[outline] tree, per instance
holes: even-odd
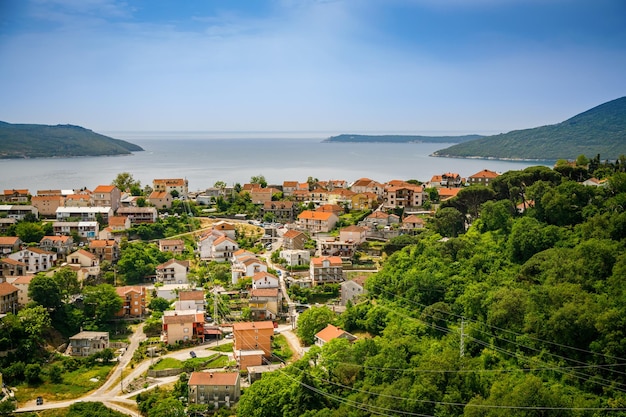
[[[54,278],[46,276],[42,274],[37,274],[31,281],[28,288],[28,297],[45,308],[53,310],[59,308],[62,304],[62,299],[61,290],[58,284]]]
[[[56,383],[60,383],[62,382],[63,368],[61,365],[57,364],[53,364],[48,368],[47,373],[49,378],[51,382]]]
[[[154,311],[158,311],[162,312],[166,310],[170,306],[170,302],[164,298],[162,297],[157,297],[155,298],[154,298],[150,301],[149,306],[150,310]]]
[[[446,207],[437,211],[433,219],[433,227],[436,232],[446,237],[455,237],[465,231],[465,216],[457,209],[450,207]]]
[[[483,203],[480,210],[481,232],[500,230],[508,235],[513,221],[511,203],[507,200],[501,200],[496,202],[490,201]]]
[[[80,293],[80,285],[77,273],[68,267],[64,267],[54,272],[53,278],[57,284],[60,290],[61,295],[64,301],[68,302],[71,296]]]
[[[16,225],[16,235],[25,243],[38,243],[42,239],[45,234],[43,229],[41,225],[37,223],[27,222],[22,221]]]
[[[33,384],[41,381],[41,373],[42,369],[40,364],[36,363],[32,363],[25,366],[24,377],[29,384]]]
[[[214,183],[213,187],[221,190],[225,189],[227,185],[226,182],[218,180]]]
[[[0,401],[0,416],[8,416],[13,415],[13,413],[16,409],[17,408],[14,400],[10,399],[4,401]]]
[[[101,324],[113,318],[115,314],[123,307],[123,300],[117,293],[114,287],[109,284],[102,284],[97,286],[85,287],[84,292],[85,315],[88,317],[93,317],[96,322]]]
[[[26,333],[31,337],[35,339],[39,339],[44,331],[45,330],[51,327],[51,319],[47,309],[40,305],[37,305],[32,307],[26,307],[19,311],[18,316]]]
[[[157,402],[155,406],[148,411],[148,417],[185,417],[185,409],[182,403],[177,399],[169,397]]]
[[[130,190],[135,187],[140,188],[141,186],[140,181],[134,179],[130,173],[126,172],[123,172],[118,174],[111,184],[115,186],[120,190],[124,192]]]
[[[312,307],[300,314],[298,321],[297,336],[307,345],[311,345],[315,342],[314,337],[316,333],[325,328],[328,324],[333,322],[335,316],[334,312],[325,306],[320,307]]]
[[[262,188],[266,188],[267,186],[267,182],[264,176],[262,175],[258,175],[256,176],[252,176],[250,180],[250,183],[253,184],[258,185]]]

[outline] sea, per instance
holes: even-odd
[[[283,181],[306,181],[309,176],[321,180],[342,179],[350,182],[365,177],[381,182],[397,179],[404,180],[415,179],[424,182],[430,180],[432,176],[454,171],[464,178],[485,169],[500,172],[519,170],[535,165],[553,166],[554,161],[539,162],[444,158],[430,156],[434,151],[446,148],[452,144],[416,143],[332,143],[323,141],[331,135],[315,132],[102,132],[108,136],[129,141],[142,147],[144,151],[121,156],[19,159],[0,160],[0,189],[28,189],[33,196],[39,190],[93,188],[99,185],[110,184],[120,172],[128,172],[144,186],[151,185],[154,178],[184,178],[188,180],[190,191],[200,191],[213,186],[219,180],[229,185],[249,183],[252,176],[263,175],[268,183],[282,185]]]

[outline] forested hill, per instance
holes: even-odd
[[[485,137],[465,143],[455,145],[435,152],[432,156],[533,160],[574,159],[581,155],[592,157],[600,154],[603,159],[615,160],[621,155],[626,155],[626,96],[618,99],[605,103],[557,124],[522,130],[513,131],[508,133]]]
[[[350,143],[406,143],[460,143],[478,139],[482,137],[481,135],[446,136],[431,136],[409,135],[369,135],[347,134],[343,134],[336,136],[332,136],[322,142],[334,142]]]
[[[52,157],[121,155],[143,150],[141,147],[123,140],[116,139],[96,133],[82,127],[70,125],[58,125],[54,126],[33,124],[12,124],[0,121],[0,158],[27,158]]]

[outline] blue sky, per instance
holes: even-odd
[[[332,133],[385,132],[426,133],[430,132],[495,133],[556,123],[602,103],[626,95],[626,2],[622,0],[193,0],[179,1],[139,0],[0,0],[0,119],[11,123],[76,124],[101,132],[140,130],[284,131],[322,131]]]

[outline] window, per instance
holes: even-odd
[[[188,333],[189,332],[189,328],[184,328],[183,331],[184,333]]]

